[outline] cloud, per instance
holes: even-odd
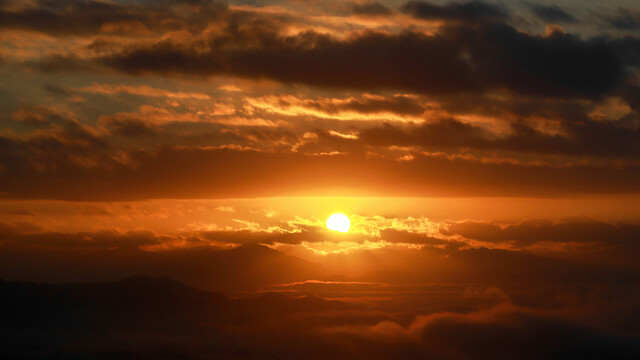
[[[200,359],[213,355],[234,358],[241,354],[257,354],[266,358],[347,359],[473,359],[520,358],[524,359],[605,356],[627,357],[639,354],[637,327],[637,290],[611,291],[614,286],[592,287],[588,293],[553,291],[551,297],[572,296],[572,306],[554,306],[543,308],[502,303],[468,311],[439,311],[415,314],[405,311],[407,303],[399,298],[389,310],[361,306],[312,296],[291,296],[275,293],[231,298],[193,288],[166,278],[135,277],[123,280],[90,284],[68,284],[52,285],[1,282],[8,305],[4,315],[11,327],[5,330],[6,352],[10,354],[32,354],[37,351],[22,345],[26,336],[32,344],[38,344],[38,353],[55,351],[64,343],[66,355],[89,354],[93,357],[104,357],[108,354],[130,352],[138,356],[151,357],[166,353],[168,346],[172,354],[183,359]],[[465,302],[465,296],[454,288],[446,287],[438,295],[444,303]],[[500,288],[485,288],[484,294],[505,294]],[[105,326],[87,331],[96,320]],[[626,300],[610,299],[612,294],[623,295]],[[534,288],[536,295],[545,295],[545,290]],[[42,329],[55,330],[42,336]],[[135,332],[121,330],[134,326]],[[59,316],[67,320],[60,323]],[[61,301],[51,302],[52,297]]]
[[[544,21],[551,22],[564,22],[568,23],[577,22],[576,18],[562,9],[556,5],[545,5],[531,3],[527,5],[534,15],[540,19]]]
[[[313,116],[318,118],[351,121],[383,120],[408,121],[420,121],[426,108],[422,101],[414,96],[399,95],[388,97],[365,94],[359,97],[339,98],[330,98],[320,97],[308,99],[290,95],[277,96],[272,95],[255,98],[245,98],[246,102],[252,106],[261,110],[282,115],[293,116]]]
[[[19,4],[15,1],[7,1],[0,4],[0,28],[9,29],[16,29],[36,31],[58,36],[75,36],[87,34],[111,33],[118,32],[129,35],[137,33],[144,36],[149,30],[158,31],[188,29],[192,31],[201,30],[206,26],[208,22],[222,16],[226,10],[226,6],[222,2],[205,0],[201,1],[176,1],[166,0],[154,2],[142,1],[128,3],[124,2],[115,2],[72,0],[61,3],[44,0],[38,0],[25,4]]]
[[[435,20],[462,21],[467,22],[493,20],[506,20],[509,16],[508,10],[503,5],[490,3],[481,1],[456,2],[452,2],[442,5],[437,5],[423,1],[410,1],[403,5],[402,10],[418,18],[424,19]]]
[[[421,244],[419,245],[452,245],[454,246],[459,245],[454,241],[450,241],[443,239],[430,236],[426,234],[406,231],[389,228],[380,231],[380,238],[385,241],[392,243]]]
[[[498,223],[477,222],[469,221],[449,224],[440,230],[445,235],[456,234],[471,239],[492,243],[511,243],[518,247],[527,247],[541,242],[590,243],[596,243],[605,247],[613,246],[620,247],[635,247],[634,239],[640,237],[640,225],[634,224],[613,224],[590,219],[576,218],[568,218],[560,221],[542,220],[526,220],[519,223],[502,225]]]
[[[444,119],[436,122],[426,123],[419,126],[415,125],[399,126],[388,123],[382,126],[362,129],[359,133],[359,138],[365,143],[376,146],[418,146],[427,150],[466,148],[482,150],[500,150],[534,154],[588,155],[592,156],[633,158],[640,150],[640,130],[623,128],[614,123],[589,121],[581,123],[577,122],[565,122],[561,124],[562,133],[550,134],[537,130],[526,124],[515,122],[509,125],[510,129],[506,134],[495,134],[480,126],[462,122],[452,119]]]
[[[68,249],[80,248],[97,249],[107,249],[116,247],[127,248],[136,248],[142,246],[157,245],[169,240],[169,237],[156,234],[150,231],[132,231],[122,232],[114,230],[106,230],[91,232],[63,233],[64,232],[43,232],[38,229],[32,229],[5,223],[0,223],[0,235],[4,244],[8,242],[13,242],[20,246],[38,246]]]
[[[261,229],[255,229],[251,230],[245,230],[201,232],[197,235],[206,241],[221,242],[223,241],[238,244],[273,244],[278,243],[282,244],[299,245],[304,241],[309,242],[317,242],[324,241],[323,234],[315,231],[294,232],[282,231],[282,229],[275,229],[272,231],[258,231]]]
[[[311,226],[271,226],[263,231],[258,224],[244,221],[244,228],[236,230],[197,231],[162,234],[147,230],[125,231],[110,229],[91,231],[51,231],[30,223],[0,223],[0,271],[14,279],[58,281],[87,281],[137,275],[174,277],[190,284],[216,289],[229,288],[239,289],[311,280],[335,280],[395,284],[445,283],[456,284],[563,283],[601,283],[632,284],[638,281],[640,274],[637,262],[638,248],[634,242],[640,230],[637,224],[611,224],[602,222],[558,224],[541,220],[525,222],[500,229],[490,222],[485,226],[464,222],[458,227],[449,225],[441,235],[408,231],[399,225],[381,230],[379,236],[357,233],[337,234]],[[549,242],[569,244],[596,244],[589,247],[548,247]],[[293,254],[303,254],[305,260],[259,245],[263,244]],[[532,251],[521,248],[543,244]],[[410,288],[396,290],[410,293],[416,289]],[[367,291],[390,290],[380,289],[377,285]],[[488,241],[491,248],[479,247]],[[471,238],[471,231],[475,231],[476,238]],[[500,231],[515,235],[503,236]],[[333,286],[326,291],[340,290]],[[545,227],[537,224],[553,224]],[[334,274],[338,278],[326,278]]]
[[[55,84],[47,83],[48,84],[43,84],[42,88],[48,92],[55,95],[63,97],[69,97],[73,95],[74,91],[63,86],[59,86]]]
[[[447,195],[555,196],[562,194],[628,193],[638,191],[640,170],[632,166],[621,168],[576,165],[559,167],[544,165],[526,165],[506,163],[485,163],[481,161],[415,154],[412,161],[404,161],[359,155],[325,155],[317,156],[293,153],[276,153],[225,148],[201,148],[163,147],[157,150],[135,149],[124,153],[116,151],[78,124],[70,122],[65,127],[50,134],[23,140],[0,138],[0,160],[6,175],[0,183],[0,188],[7,197],[86,200],[115,200],[155,198],[183,198],[202,197],[225,198],[263,196],[324,194],[327,190],[335,194],[352,195],[381,194],[409,196]],[[332,173],[326,173],[327,168],[333,169]]]
[[[129,74],[193,75],[210,76],[226,74],[256,79],[267,78],[286,83],[298,83],[325,87],[355,89],[396,89],[427,94],[475,93],[501,89],[534,96],[575,97],[598,97],[613,90],[623,79],[623,71],[617,50],[605,39],[584,40],[571,35],[556,33],[546,36],[527,35],[506,24],[498,22],[444,27],[432,36],[411,32],[388,34],[370,31],[343,40],[312,32],[289,36],[283,36],[258,28],[228,29],[205,42],[204,49],[200,42],[190,43],[165,40],[154,43],[127,46],[120,51],[95,59],[107,66]],[[257,37],[256,43],[246,44],[246,37]]]
[[[14,21],[27,13],[50,14],[52,24],[76,24],[59,18],[60,14],[95,24],[106,21],[83,15],[83,11],[95,12],[107,17],[143,17],[142,22],[172,24],[179,30],[202,21],[216,24],[215,30],[184,32],[179,35],[136,41],[110,41],[107,50],[89,46],[82,54],[58,52],[44,56],[34,65],[44,71],[104,71],[104,67],[134,75],[147,74],[204,77],[228,75],[257,80],[269,79],[288,84],[301,84],[338,89],[378,90],[387,89],[438,95],[506,91],[537,97],[576,98],[598,98],[615,90],[626,75],[623,56],[629,52],[618,48],[614,39],[603,38],[583,39],[577,36],[556,32],[543,36],[525,33],[507,24],[508,13],[504,6],[475,1],[438,5],[422,2],[408,2],[402,9],[416,17],[445,21],[428,35],[421,31],[406,29],[392,32],[367,29],[344,36],[330,35],[309,24],[308,31],[287,31],[288,20],[268,18],[258,11],[237,11],[219,10],[216,3],[183,3],[165,2],[155,6],[147,4],[144,13],[141,6],[116,3],[73,2],[65,9],[39,1],[34,8],[6,16],[12,19],[8,24],[30,26],[30,20]],[[72,25],[59,28],[77,32]],[[363,3],[357,6],[376,7],[373,3]],[[192,20],[190,16],[203,17],[207,20]],[[108,40],[100,39],[96,43],[103,43]]]
[[[456,60],[455,49],[439,39],[432,39],[416,34],[390,36],[379,34],[370,34],[344,42],[319,34],[307,33],[291,37],[282,37],[265,34],[259,36],[268,42],[265,47],[229,49],[212,48],[205,52],[196,51],[187,44],[178,44],[165,41],[148,46],[132,47],[121,52],[98,59],[109,66],[130,73],[158,73],[162,74],[189,73],[201,75],[231,74],[251,78],[267,77],[278,81],[344,88],[398,88],[422,91],[450,91],[474,87],[467,79],[472,75],[461,60]],[[415,76],[416,65],[437,81],[425,82]],[[402,49],[412,49],[413,59],[405,58]],[[442,57],[434,58],[427,54],[438,52]],[[380,59],[375,62],[365,61],[373,56]],[[237,35],[254,36],[258,34],[247,33]],[[162,61],[148,62],[151,58]],[[378,73],[378,77],[371,77],[372,73]],[[437,76],[436,69],[443,74]],[[448,81],[444,82],[444,73]]]
[[[95,83],[89,86],[78,89],[79,91],[106,94],[118,94],[123,93],[135,95],[158,97],[165,97],[175,99],[187,99],[206,100],[211,99],[209,95],[203,93],[187,92],[174,92],[166,90],[154,88],[146,85],[140,85],[136,86],[132,85],[114,84],[101,84]]]
[[[62,54],[58,53],[44,56],[42,58],[32,61],[27,62],[27,64],[41,71],[49,73],[64,73],[87,72],[100,72],[100,69],[86,59],[81,58],[74,54]]]
[[[37,86],[39,96],[53,96],[15,110],[2,133],[0,162],[4,174],[0,186],[6,197],[39,197],[73,199],[217,196],[263,196],[337,192],[421,196],[515,195],[550,196],[638,191],[636,155],[639,150],[638,105],[629,71],[637,61],[635,38],[583,37],[558,32],[542,35],[524,32],[509,24],[503,6],[477,2],[440,5],[412,2],[406,8],[424,9],[439,21],[435,28],[401,27],[360,29],[338,35],[320,26],[294,30],[288,20],[263,15],[275,8],[234,8],[212,21],[207,31],[190,32],[179,26],[160,37],[117,39],[102,36],[77,42],[54,37],[56,52],[42,51],[41,65],[60,70],[81,66],[101,72],[81,75],[72,89],[51,82],[72,74],[40,74],[47,79]],[[138,16],[138,7],[183,20],[214,3],[185,1],[109,3],[71,1],[67,7],[44,0],[21,5],[2,6],[3,11],[23,13],[81,14],[96,7],[100,12]],[[226,76],[212,84],[214,89],[239,81],[234,76],[267,81],[253,84],[241,94],[233,90],[212,101],[215,94],[203,93],[201,81],[211,76]],[[19,103],[28,90],[16,90],[11,103]],[[67,98],[80,93],[87,97],[82,105]],[[113,82],[114,71],[134,76]],[[188,82],[175,82],[162,76],[188,78]],[[256,165],[256,169],[241,169],[241,161]],[[327,165],[339,171],[328,174],[320,170]],[[46,178],[55,179],[48,188],[41,186]],[[248,178],[264,176],[264,184]],[[84,76],[98,77],[84,82]]]
[[[11,114],[11,119],[20,123],[36,127],[45,127],[54,124],[59,124],[63,122],[67,119],[66,114],[61,114],[54,108],[43,106],[22,106]]]
[[[138,119],[132,116],[121,115],[119,116],[114,116],[101,118],[101,123],[108,129],[111,134],[121,137],[130,138],[155,137],[158,131],[152,128],[153,122],[146,122],[142,119]]]
[[[379,2],[375,1],[367,1],[365,2],[355,3],[351,5],[351,10],[353,14],[362,15],[367,15],[380,16],[389,15],[393,12],[389,8]]]
[[[597,354],[617,354],[621,356],[632,353],[639,353],[636,336],[629,334],[620,336],[603,328],[596,328],[557,314],[531,311],[527,309],[505,307],[465,315],[457,314],[437,314],[417,319],[408,331],[409,336],[417,338],[425,356],[431,355],[435,358],[482,359],[490,359],[512,357],[527,359],[540,358],[587,357]],[[392,326],[389,330],[396,331],[401,330]],[[377,330],[373,328],[368,331]]]
[[[621,30],[636,30],[640,29],[640,11],[636,11],[631,9],[623,8],[619,8],[612,14],[598,14],[597,16],[605,25]]]

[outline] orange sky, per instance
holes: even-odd
[[[303,3],[284,0],[262,3],[204,1],[151,3],[119,1],[58,4],[3,2],[0,9],[6,21],[0,25],[1,124],[0,205],[5,245],[31,243],[46,247],[112,249],[127,244],[153,251],[209,246],[226,248],[256,242],[303,257],[381,248],[480,248],[562,252],[609,247],[608,240],[558,239],[546,231],[577,224],[600,226],[623,232],[639,223],[637,207],[640,190],[638,79],[633,27],[621,25],[622,14],[614,1],[589,23],[570,1],[562,7],[529,4],[332,1]],[[334,211],[350,215],[353,229],[341,239],[326,231],[323,221]],[[542,238],[528,242],[515,235],[488,235],[463,230],[474,226],[506,232],[533,224]]]
[[[0,0],[0,290],[1,294],[0,358],[103,357],[175,358],[430,359],[640,357],[640,254],[640,7],[625,0],[494,1],[400,0]],[[334,212],[347,215],[351,226],[345,234],[327,229],[326,220]]]

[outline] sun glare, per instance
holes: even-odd
[[[326,224],[327,228],[331,230],[340,232],[345,233],[349,230],[350,226],[350,222],[349,218],[345,215],[341,213],[335,213],[328,217]]]

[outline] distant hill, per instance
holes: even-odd
[[[216,293],[196,289],[171,279],[138,276],[115,282],[48,284],[0,281],[0,357],[4,359],[19,358],[39,359],[102,358],[108,359],[171,358],[172,350],[167,346],[178,346],[181,353],[188,354],[195,346],[201,348],[203,343],[219,352],[232,351],[223,358],[235,358],[235,348],[242,348],[244,343],[233,344],[235,328],[246,332],[280,324],[282,320],[301,314],[355,310],[357,306],[312,296],[294,297],[276,293],[271,293],[240,299],[229,298]],[[163,349],[162,355],[147,354],[149,347]],[[114,353],[115,349],[134,349],[146,355],[120,350]]]
[[[261,289],[274,284],[322,278],[328,273],[322,266],[257,244],[240,246],[230,250],[219,250],[206,248],[188,249],[163,252],[153,252],[143,251],[137,248],[120,248],[100,251],[57,258],[59,254],[33,251],[29,254],[34,260],[24,259],[21,265],[11,261],[13,257],[12,249],[0,249],[0,260],[7,260],[4,267],[0,261],[0,277],[16,280],[55,282],[79,282],[112,281],[137,275],[172,278],[195,287],[217,291],[236,291]]]
[[[171,279],[137,276],[114,282],[87,283],[43,284],[28,282],[14,282],[0,281],[0,316],[5,327],[72,328],[80,328],[96,321],[103,326],[144,326],[149,322],[157,325],[167,322],[175,326],[180,324],[189,325],[202,322],[237,321],[250,315],[255,318],[279,316],[295,312],[312,312],[353,309],[353,305],[312,296],[299,297],[273,293],[239,299],[228,298],[220,294],[196,289]]]

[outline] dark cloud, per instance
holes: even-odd
[[[421,233],[417,233],[392,229],[385,229],[380,231],[380,239],[390,243],[413,244],[431,246],[443,246],[449,250],[455,250],[467,244],[461,241],[451,240],[434,237]]]
[[[628,36],[617,40],[613,42],[613,43],[617,50],[621,54],[621,58],[625,66],[631,68],[640,68],[640,38]],[[637,85],[631,85],[635,81],[631,78],[625,80],[625,90],[632,91],[637,91]],[[633,102],[629,102],[630,104]]]
[[[626,246],[622,247],[612,256],[605,252],[606,246],[583,247],[574,254],[569,247],[561,250],[536,252],[518,249],[508,250],[471,247],[466,239],[457,244],[455,239],[450,246],[424,246],[419,251],[413,250],[400,252],[393,249],[376,251],[351,252],[342,262],[336,261],[334,268],[340,265],[347,266],[351,262],[358,264],[359,274],[356,279],[363,281],[406,284],[415,283],[483,283],[487,284],[526,283],[538,284],[559,283],[569,284],[582,283],[604,283],[608,282],[634,284],[640,277],[640,269],[631,259],[638,256],[637,248]],[[627,252],[629,256],[618,256]]]
[[[0,161],[9,169],[20,172],[38,169],[42,175],[57,173],[61,174],[69,169],[70,175],[75,171],[87,165],[101,166],[100,159],[107,161],[105,151],[110,147],[103,139],[99,137],[88,127],[74,120],[62,118],[59,124],[54,124],[49,131],[44,131],[39,135],[33,136],[26,140],[3,138],[0,142]]]
[[[339,234],[319,230],[316,228],[310,227],[304,228],[298,232],[275,231],[271,232],[263,231],[251,231],[247,230],[235,231],[202,231],[197,234],[205,243],[210,241],[245,245],[266,244],[273,245],[277,244],[300,245],[302,242],[313,243],[329,241],[345,241],[359,243],[364,242],[365,236],[357,233]]]
[[[455,31],[459,39],[469,46],[470,60],[479,70],[484,81],[522,93],[547,97],[586,96],[596,97],[613,89],[622,80],[623,72],[619,57],[612,45],[601,39],[584,40],[568,34],[556,33],[544,37],[527,35],[505,24],[495,23],[483,27],[480,31],[467,29]],[[598,73],[593,73],[593,69],[600,69]]]
[[[52,55],[48,55],[41,58],[36,61],[28,61],[26,65],[44,72],[53,73],[78,72],[94,72],[101,71],[95,65],[86,60],[78,58],[75,54],[53,54]]]
[[[551,22],[564,22],[569,23],[576,22],[576,18],[562,9],[556,5],[545,5],[539,4],[531,3],[527,5],[536,17],[544,21]]]
[[[225,242],[237,244],[277,244],[298,245],[304,242],[309,243],[339,241],[357,243],[361,243],[367,240],[376,242],[377,238],[357,233],[338,234],[317,229],[317,228],[310,227],[298,232],[283,232],[275,231],[273,232],[244,230],[240,231],[222,231],[200,232],[198,234],[204,241]],[[415,233],[390,229],[381,229],[379,239],[390,243],[401,244],[442,245],[446,245],[455,249],[463,243],[433,237],[420,233]]]
[[[640,29],[640,11],[636,11],[631,9],[624,8],[620,8],[613,14],[599,14],[597,15],[604,24],[611,27],[621,30],[636,30]]]
[[[380,127],[365,129],[361,130],[359,135],[363,142],[377,146],[411,146],[422,145],[427,148],[437,149],[439,147],[447,147],[454,146],[478,148],[488,147],[489,141],[486,137],[486,131],[481,128],[454,120],[444,120],[434,123],[426,123],[421,126],[411,126],[407,127],[407,131],[403,131],[401,127],[397,127],[391,124],[387,123]]]
[[[416,155],[412,162],[356,155],[315,156],[293,153],[270,153],[246,150],[185,148],[164,147],[157,150],[132,150],[124,153],[116,151],[73,122],[68,127],[50,136],[35,137],[29,140],[0,139],[0,159],[6,175],[0,182],[0,188],[6,196],[14,198],[31,198],[93,200],[140,199],[150,198],[239,197],[322,194],[325,189],[345,188],[344,194],[384,194],[410,196],[447,195],[465,196],[472,195],[499,195],[556,196],[560,194],[617,193],[638,192],[640,170],[632,166],[622,168],[587,166],[581,165],[558,167],[543,165],[524,165]]]
[[[359,100],[355,99],[351,99],[333,109],[330,107],[325,107],[319,104],[318,109],[331,113],[337,110],[350,110],[366,114],[380,112],[390,112],[403,115],[421,115],[425,109],[424,105],[412,98],[403,96],[397,96],[389,98],[366,98]]]
[[[509,16],[508,10],[502,5],[489,3],[481,1],[457,2],[452,2],[442,5],[437,5],[423,1],[410,1],[402,6],[402,10],[418,18],[433,20],[466,21],[503,20],[507,19]]]
[[[113,135],[129,138],[154,137],[157,133],[150,125],[139,119],[131,119],[115,117],[104,118],[102,122],[105,126]]]
[[[556,196],[564,191],[572,193],[637,192],[637,170],[634,166],[532,165],[470,158],[413,154],[405,162],[383,157],[393,154],[387,147],[406,147],[431,151],[457,149],[518,152],[524,156],[546,154],[633,158],[639,131],[617,126],[610,122],[567,122],[564,126],[566,135],[546,135],[518,123],[512,124],[512,134],[496,139],[483,128],[453,120],[443,120],[418,126],[388,125],[360,130],[354,127],[350,138],[321,128],[296,134],[286,129],[229,131],[217,125],[182,124],[172,125],[156,121],[150,113],[137,116],[102,116],[97,128],[88,127],[49,108],[26,106],[14,112],[12,120],[22,124],[35,124],[41,129],[23,136],[2,138],[0,158],[4,173],[1,189],[7,197],[88,200],[143,199],[157,197],[211,197],[263,196],[320,193],[333,187],[345,189],[345,194],[379,192],[392,195],[497,195]],[[366,96],[336,101],[319,98],[313,100],[295,99],[295,105],[301,102],[308,108],[329,114],[342,111],[372,112],[387,111],[403,114],[418,113],[423,105],[412,98],[400,96],[388,98]],[[214,144],[228,143],[263,146],[267,152],[210,148]],[[342,150],[343,155],[312,155]],[[291,146],[302,141],[303,145],[296,147],[297,153],[291,153]],[[134,147],[126,143],[127,138],[137,141]],[[177,146],[158,147],[157,143],[169,143]],[[290,99],[285,97],[280,105],[285,106]],[[256,164],[245,169],[238,164]],[[334,173],[323,171],[328,167],[336,169]],[[290,143],[273,148],[269,144]],[[193,145],[201,144],[209,148],[198,148]],[[505,177],[513,181],[504,184]]]
[[[137,31],[142,34],[146,31],[164,31],[184,29],[192,31],[202,31],[210,21],[220,18],[228,9],[224,3],[216,0],[190,1],[173,1],[169,0],[153,2],[148,1],[118,2],[74,0],[60,2],[48,0],[38,0],[25,6],[12,6],[14,1],[8,1],[0,5],[0,28],[30,30],[58,36],[69,36],[89,34],[108,33],[120,33],[135,37]]]
[[[396,36],[373,33],[344,42],[326,36],[313,33],[306,33],[292,37],[276,37],[257,48],[231,49],[212,48],[207,52],[198,51],[186,45],[169,42],[161,42],[148,47],[129,48],[121,53],[100,59],[107,65],[128,73],[189,73],[203,75],[230,74],[253,78],[266,77],[289,83],[304,83],[323,86],[349,88],[397,88],[425,92],[447,92],[473,89],[477,87],[469,70],[463,60],[458,57],[456,47],[443,39],[408,33]],[[411,51],[412,57],[404,57],[406,51]],[[439,53],[439,57],[432,57],[432,53]],[[425,76],[430,77],[431,81],[424,81]],[[419,71],[420,76],[416,76],[415,71]]]
[[[461,223],[458,227],[452,226],[442,232],[453,239],[442,239],[422,234],[390,229],[382,231],[379,238],[355,234],[344,237],[315,229],[294,233],[250,231],[216,231],[163,235],[144,230],[123,232],[110,229],[90,232],[50,232],[26,223],[0,223],[0,271],[13,279],[48,281],[81,281],[112,280],[132,275],[169,276],[199,287],[214,289],[257,289],[265,286],[300,281],[329,279],[330,274],[357,281],[396,284],[439,283],[549,283],[603,283],[610,282],[632,284],[638,281],[640,274],[636,260],[640,249],[634,242],[640,230],[635,224],[611,224],[593,221],[555,224],[545,219],[499,228],[490,223]],[[425,245],[419,249],[391,246],[371,250],[354,248],[348,253],[315,258],[319,263],[309,262],[260,245],[264,243],[293,245],[329,241],[338,244],[342,241],[362,243],[364,239],[399,244]],[[596,244],[576,250],[558,248],[549,252],[530,252],[518,248],[544,242]],[[473,240],[515,245],[513,250],[506,250],[472,247],[473,242],[455,237],[459,233]],[[140,246],[158,245],[158,251],[142,251]],[[616,253],[610,253],[611,248],[617,248]],[[229,250],[232,245],[243,245]]]
[[[515,96],[507,98],[499,99],[478,95],[471,95],[467,96],[461,96],[439,97],[440,105],[447,113],[453,114],[482,115],[502,119],[531,119],[542,118],[554,121],[583,122],[592,121],[588,114],[593,111],[597,102],[588,103],[578,99],[534,98],[523,96]]]
[[[628,129],[604,122],[564,123],[567,135],[553,134],[545,134],[525,124],[517,122],[511,124],[511,132],[497,137],[481,127],[453,120],[442,120],[434,123],[426,123],[420,126],[395,126],[388,123],[381,127],[368,128],[360,131],[360,139],[365,143],[376,146],[419,146],[429,150],[460,148],[467,148],[485,150],[503,150],[537,154],[588,155],[592,156],[634,158],[640,153],[640,131],[636,129]]]
[[[55,84],[43,84],[42,88],[48,92],[55,95],[63,97],[68,97],[73,95],[74,93],[73,91],[69,89],[62,86],[59,86]]]
[[[5,245],[7,241],[15,242],[23,246],[31,245],[48,247],[75,248],[105,249],[117,247],[131,247],[136,248],[140,246],[153,245],[157,245],[169,239],[166,237],[159,236],[149,231],[136,231],[120,232],[113,230],[108,230],[93,232],[63,233],[57,232],[40,232],[24,231],[24,227],[3,223],[0,226],[0,237]]]
[[[194,36],[179,40],[165,40],[126,45],[98,38],[89,48],[97,53],[96,62],[129,74],[193,75],[198,76],[231,75],[257,79],[268,78],[287,83],[299,83],[326,87],[364,89],[394,89],[431,94],[479,93],[504,89],[523,94],[545,97],[598,97],[611,91],[621,82],[624,72],[622,55],[626,52],[613,47],[610,39],[584,39],[558,32],[545,36],[526,34],[505,23],[508,14],[502,6],[480,2],[456,3],[441,6],[418,2],[409,2],[402,8],[417,17],[459,21],[445,24],[432,36],[410,32],[390,34],[365,31],[361,35],[340,39],[310,31],[293,36],[281,35],[282,22],[249,12],[236,12],[225,15],[220,24],[221,30],[203,37]],[[98,70],[88,59],[64,54],[54,54],[43,58],[35,65],[44,71]],[[90,16],[83,17],[76,8],[97,6],[101,9],[95,13],[116,17],[132,14],[115,3],[72,2],[67,9],[73,18],[81,18],[97,27],[100,22]],[[32,24],[12,16],[9,24]],[[65,25],[62,29],[76,33],[81,30]],[[74,22],[57,19],[50,24],[66,24]],[[48,15],[50,5],[39,3]],[[362,3],[368,8],[378,3]],[[154,14],[156,7],[151,7],[150,14]]]
[[[392,13],[390,9],[384,5],[376,1],[368,1],[366,2],[358,3],[354,3],[351,7],[351,11],[353,14],[364,15],[373,15],[377,16],[384,15],[388,15]]]
[[[630,334],[621,337],[612,332],[583,324],[570,318],[565,318],[560,315],[531,312],[531,310],[506,308],[484,313],[464,315],[450,314],[436,315],[418,320],[412,329],[420,338],[427,351],[437,358],[449,358],[449,354],[454,353],[458,359],[488,359],[516,357],[521,359],[608,356],[607,354],[616,354],[623,357],[627,354],[638,354],[640,350],[637,344],[636,336]]]
[[[571,218],[560,221],[542,220],[526,220],[516,224],[501,225],[497,223],[477,222],[467,222],[453,223],[440,231],[445,235],[460,235],[466,238],[493,243],[512,243],[519,247],[529,246],[542,242],[557,242],[596,243],[602,246],[632,247],[637,246],[634,239],[640,238],[640,225],[634,224],[614,224],[588,219]]]
[[[227,35],[212,39],[204,50],[201,44],[178,43],[166,40],[154,44],[127,47],[123,51],[97,59],[108,66],[132,74],[144,73],[210,75],[229,74],[252,78],[269,78],[288,83],[302,83],[319,86],[343,88],[377,89],[388,88],[435,94],[469,92],[480,92],[492,89],[507,89],[518,93],[548,97],[597,97],[614,89],[624,74],[616,49],[604,39],[582,40],[574,36],[558,33],[547,36],[536,36],[525,34],[501,22],[470,26],[449,26],[432,36],[409,32],[393,35],[371,32],[344,41],[311,32],[287,37],[262,32],[257,35],[258,28],[240,33],[235,29]],[[226,44],[244,42],[245,36],[258,36],[257,42],[249,46],[230,46]]]

